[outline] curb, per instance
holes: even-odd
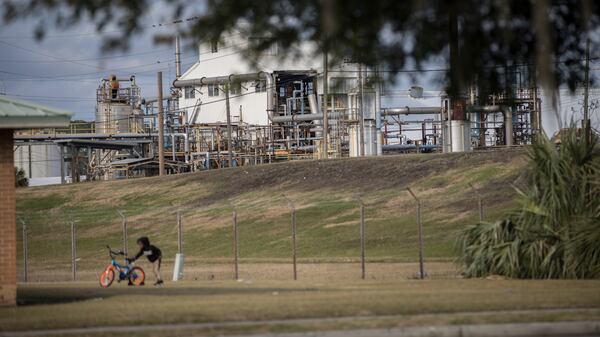
[[[241,335],[230,336],[233,337],[346,337],[479,337],[567,337],[584,336],[589,337],[600,336],[600,321],[570,321],[565,322],[514,323],[502,324],[454,325],[411,327],[384,329],[341,330],[293,333],[272,333]],[[159,324],[155,325],[97,327],[62,329],[55,329],[20,331],[0,331],[0,337],[23,337],[63,335],[87,335],[103,333],[133,333],[167,331],[175,329],[193,329],[227,327],[240,327],[258,325],[268,323],[259,321],[247,322],[216,323]],[[303,322],[324,321],[311,319],[302,319],[298,320],[287,320],[269,321],[268,324],[296,324]]]
[[[466,325],[446,326],[416,327],[385,329],[363,330],[350,330],[296,333],[271,334],[249,335],[240,335],[235,337],[342,337],[464,337],[551,337],[600,336],[600,321],[578,321],[572,322],[530,323]]]

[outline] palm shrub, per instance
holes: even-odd
[[[516,189],[520,203],[520,208],[507,218],[490,223],[484,222],[469,226],[460,232],[458,239],[459,261],[464,265],[466,277],[480,277],[493,274],[516,278],[600,278],[600,153],[596,136],[590,140],[580,136],[575,127],[561,133],[561,145],[557,146],[544,136],[528,148],[529,165],[525,177],[524,189]]]

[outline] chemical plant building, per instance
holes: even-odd
[[[122,78],[111,76],[99,80],[96,96],[95,121],[62,130],[54,129],[23,131],[16,135],[15,162],[33,181],[53,178],[56,183],[125,178],[158,174],[162,161],[167,174],[235,166],[254,165],[289,160],[371,156],[411,152],[463,152],[529,144],[533,136],[541,131],[541,100],[526,79],[527,69],[518,68],[509,71],[507,90],[502,92],[477,92],[474,86],[453,102],[442,92],[425,91],[416,85],[399,94],[381,83],[379,69],[347,61],[325,65],[315,45],[304,44],[295,51],[283,53],[276,44],[251,61],[241,50],[249,44],[261,42],[259,38],[233,34],[215,43],[201,44],[198,48],[198,61],[186,70],[180,69],[179,39],[175,40],[176,78],[163,80],[172,86],[159,102],[155,92],[142,94],[133,75]],[[163,145],[162,152],[158,145],[161,138]]]

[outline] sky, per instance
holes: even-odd
[[[93,120],[96,99],[95,95],[102,78],[106,78],[111,74],[115,74],[119,77],[128,77],[134,74],[144,97],[155,97],[157,92],[156,83],[156,72],[163,71],[164,92],[167,93],[175,74],[175,55],[174,46],[166,45],[156,45],[153,41],[154,34],[166,34],[174,31],[174,25],[152,26],[171,22],[160,6],[155,6],[143,21],[148,23],[142,35],[133,37],[130,42],[130,50],[111,53],[102,53],[101,48],[103,36],[96,33],[92,24],[84,23],[63,32],[50,28],[45,39],[38,41],[34,38],[35,20],[22,21],[9,25],[0,25],[0,93],[66,110],[74,113],[74,119]],[[184,48],[182,56],[182,66],[184,70],[196,61],[197,54],[194,48]],[[116,31],[108,28],[108,33]]]
[[[92,24],[84,23],[63,32],[49,27],[46,38],[37,42],[34,37],[35,20],[22,21],[9,25],[0,25],[0,93],[66,110],[74,113],[74,119],[93,120],[95,108],[95,93],[102,79],[114,74],[120,77],[136,76],[136,80],[142,91],[142,96],[148,98],[156,96],[156,71],[163,71],[163,92],[168,93],[169,87],[174,79],[175,69],[174,45],[156,45],[153,41],[155,35],[172,33],[186,23],[170,24],[173,20],[168,9],[162,2],[157,2],[143,19],[145,29],[143,33],[130,39],[130,50],[105,54],[100,50],[103,36],[96,33]],[[428,91],[442,90],[441,85],[435,81],[430,74],[417,75],[412,78],[401,73],[398,83],[390,88],[392,95],[383,101],[389,106],[422,106],[424,102],[414,102],[407,98],[406,90],[413,84],[421,85]],[[571,117],[581,118],[582,102],[581,92],[571,95],[562,89],[560,113],[563,124],[569,121]],[[182,51],[182,68],[184,72],[197,60],[197,48],[187,45]],[[559,126],[550,105],[545,104],[544,123],[547,133],[552,134]],[[592,125],[598,128],[600,124],[600,105],[600,91],[594,90],[591,101],[594,108],[592,112]],[[592,62],[593,75],[600,71],[600,63]],[[439,68],[444,64],[435,64],[430,67]],[[114,28],[108,27],[106,31],[114,33]],[[189,13],[189,18],[196,13]]]

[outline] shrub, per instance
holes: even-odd
[[[458,238],[459,260],[464,265],[466,277],[479,277],[495,274],[516,278],[600,278],[600,155],[596,135],[590,140],[582,138],[574,127],[561,134],[561,142],[558,146],[545,137],[541,137],[528,150],[529,162],[525,188],[516,190],[520,201],[520,208],[507,218],[491,223],[478,223],[463,230]]]
[[[15,167],[15,187],[25,187],[29,186],[29,181],[26,175],[24,170],[19,168]]]

